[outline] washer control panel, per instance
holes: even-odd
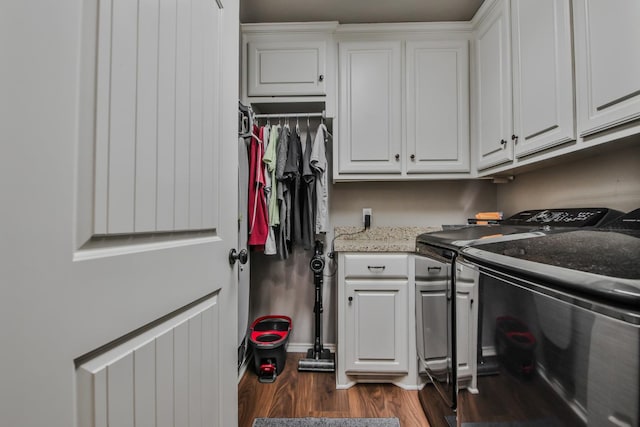
[[[603,219],[612,211],[606,208],[567,208],[565,209],[550,209],[523,211],[509,218],[505,223],[513,225],[536,225],[554,227],[581,227],[596,226],[602,223]]]

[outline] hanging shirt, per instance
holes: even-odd
[[[249,188],[249,198],[248,202],[249,208],[248,214],[249,220],[249,235],[248,244],[258,250],[264,250],[264,245],[268,235],[267,209],[264,194],[264,187],[265,183],[263,173],[263,165],[262,161],[263,153],[263,148],[262,139],[264,135],[264,128],[259,128],[254,126],[254,135],[251,142],[250,153]],[[258,138],[254,137],[257,133]]]
[[[270,191],[267,196],[267,200],[269,224],[272,227],[280,224],[278,205],[278,196],[277,192],[278,182],[276,178],[277,154],[277,145],[281,131],[280,126],[278,125],[271,128],[269,143],[264,154],[263,163],[266,165],[267,175],[269,177],[268,182],[270,182]]]
[[[287,124],[281,130],[280,137],[278,141],[276,149],[277,153],[276,160],[276,179],[278,183],[276,190],[278,202],[280,226],[278,227],[276,238],[277,251],[281,259],[287,259],[289,254],[288,245],[287,243],[290,239],[290,233],[291,229],[289,219],[288,212],[290,208],[290,195],[288,189],[288,183],[284,171],[286,163],[289,144],[290,129]]]
[[[314,231],[315,220],[314,222],[315,209],[314,205],[315,199],[315,175],[310,162],[312,151],[312,141],[310,128],[307,128],[302,160],[302,179],[301,196],[302,208],[301,215],[302,237],[303,246],[305,250],[311,249],[314,245]]]
[[[265,188],[265,202],[267,206],[268,214],[268,222],[269,226],[267,240],[266,239],[264,255],[276,255],[277,251],[276,238],[274,229],[279,223],[279,213],[277,210],[277,180],[275,179],[276,153],[276,147],[279,134],[279,125],[271,127],[264,155],[263,162],[265,166],[265,181],[267,185]]]
[[[328,228],[328,193],[327,176],[326,141],[327,129],[324,124],[320,124],[317,131],[314,141],[311,154],[310,163],[316,174],[315,185],[316,186],[315,193],[316,200],[315,207],[315,233],[326,233]]]
[[[301,207],[300,193],[301,183],[301,173],[300,169],[302,161],[302,151],[299,130],[297,127],[291,134],[289,141],[286,164],[285,163],[284,174],[288,184],[288,190],[290,197],[290,203],[288,207],[287,216],[289,219],[291,229],[290,238],[292,244],[302,244]]]

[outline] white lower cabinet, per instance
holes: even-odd
[[[423,256],[415,256],[416,326],[417,353],[421,361],[419,368],[420,373],[425,374],[425,368],[434,369],[441,369],[447,365],[450,306],[448,308],[451,277],[451,265]],[[477,320],[478,316],[477,303],[477,273],[464,264],[456,263],[456,292],[455,296],[456,324],[457,372],[459,387],[476,389],[477,355]]]
[[[338,293],[338,315],[337,388],[346,388],[358,382],[392,382],[406,388],[415,388],[417,376],[415,358],[410,356],[415,350],[414,334],[408,332],[415,327],[413,311],[407,308],[414,303],[412,294],[413,280],[409,263],[411,255],[404,253],[339,253]]]
[[[407,389],[418,388],[425,381],[423,368],[419,366],[418,358],[435,363],[446,363],[447,349],[448,284],[451,279],[451,266],[428,258],[407,253],[380,253],[353,252],[338,254],[338,316],[337,365],[336,374],[337,388],[347,388],[359,382],[391,382]],[[458,371],[459,386],[476,390],[476,370],[478,299],[477,272],[459,262],[456,266],[456,308]]]

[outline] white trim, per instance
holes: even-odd
[[[475,30],[490,14],[493,9],[497,6],[500,0],[485,0],[478,10],[469,22],[470,26]]]
[[[473,28],[469,21],[463,21],[459,22],[427,22],[405,23],[381,23],[359,24],[342,24],[337,27],[335,32],[339,34],[360,33],[367,33],[372,32],[374,33],[389,32],[415,33],[413,32],[427,33],[431,32],[435,33],[448,32],[471,32]]]
[[[339,21],[324,21],[320,22],[289,22],[267,23],[249,23],[240,25],[241,32],[244,34],[265,33],[280,33],[301,32],[305,33],[314,32],[330,32],[335,30],[339,25]]]

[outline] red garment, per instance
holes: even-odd
[[[253,246],[257,250],[264,250],[264,246],[268,235],[268,221],[266,201],[264,191],[265,181],[263,173],[263,164],[264,146],[263,141],[264,131],[264,127],[259,128],[254,125],[250,151],[249,192],[249,198],[248,202],[249,210],[248,214],[249,224],[249,234],[248,245]],[[259,139],[255,137],[258,135]]]

